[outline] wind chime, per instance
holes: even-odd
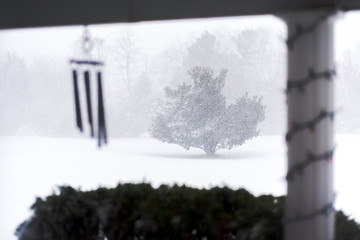
[[[72,67],[72,72],[75,104],[76,124],[81,133],[83,132],[85,127],[83,124],[82,111],[82,105],[85,107],[86,102],[87,115],[91,138],[97,137],[98,143],[98,147],[102,147],[102,144],[107,144],[107,140],[105,116],[105,112],[102,88],[102,68],[105,64],[103,62],[94,60],[91,59],[91,51],[93,47],[93,42],[90,37],[90,35],[86,27],[82,39],[82,51],[84,55],[84,59],[79,60],[71,59],[70,63]],[[93,116],[93,111],[97,109],[97,116]],[[82,79],[84,81],[84,85],[80,84]],[[94,87],[95,84],[97,88]]]

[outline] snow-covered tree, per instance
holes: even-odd
[[[265,107],[261,103],[261,97],[250,97],[246,94],[238,99],[235,104],[226,106],[226,100],[222,92],[224,87],[227,70],[221,70],[219,76],[214,76],[213,72],[210,68],[202,67],[194,67],[189,72],[190,76],[193,81],[193,85],[188,85],[184,83],[176,89],[165,88],[165,99],[159,101],[159,106],[155,114],[150,132],[152,137],[161,141],[165,142],[178,144],[186,149],[191,147],[203,149],[208,154],[212,154],[221,149],[230,149],[235,146],[241,145],[247,140],[257,136],[259,132],[257,128],[258,123],[264,120],[265,116]]]
[[[338,60],[337,66],[337,70],[338,74],[336,80],[336,99],[337,105],[341,108],[341,112],[338,117],[336,123],[338,131],[352,132],[355,130],[360,130],[360,119],[355,116],[360,116],[360,97],[359,93],[360,89],[359,83],[360,75],[360,46],[350,46],[349,48],[343,51]]]
[[[29,70],[24,60],[15,54],[11,53],[8,53],[0,58],[0,107],[1,111],[0,124],[0,134],[11,135],[16,134],[22,127],[28,127],[31,120],[30,113],[30,109],[32,98],[30,89]]]
[[[133,90],[135,78],[137,73],[136,69],[136,65],[138,60],[139,54],[137,47],[136,40],[136,36],[134,32],[129,29],[120,33],[118,38],[115,44],[113,53],[113,57],[116,62],[118,66],[117,66],[119,71],[122,83],[126,86],[126,89],[129,96],[131,96]]]
[[[284,43],[281,39],[285,38],[284,33],[277,28],[267,27],[260,27],[252,29],[246,29],[234,34],[232,38],[239,61],[237,65],[242,67],[233,68],[229,68],[233,73],[233,77],[228,80],[227,88],[229,96],[236,96],[239,89],[246,87],[246,91],[252,94],[261,95],[267,106],[266,111],[266,121],[261,124],[263,132],[270,134],[278,134],[284,132],[286,125],[284,121],[286,115],[284,106],[285,100],[285,95],[280,93],[285,88],[286,76],[286,47]]]

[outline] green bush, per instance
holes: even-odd
[[[217,187],[207,190],[202,190],[176,185],[172,187],[163,185],[156,189],[152,188],[150,184],[127,184],[119,185],[113,189],[100,188],[94,191],[78,191],[68,186],[60,187],[60,193],[48,197],[44,200],[38,198],[32,208],[35,214],[17,228],[16,234],[20,240],[102,240],[106,238],[110,240],[129,239],[247,239],[263,240],[282,239],[282,223],[283,209],[285,198],[267,195],[255,197],[244,189],[232,190],[226,187],[222,188]],[[354,222],[350,220],[340,211],[337,216],[341,221],[337,226],[342,235],[336,239],[341,240],[360,239],[360,227]]]
[[[353,220],[350,220],[348,216],[347,216],[341,211],[337,211],[336,214],[336,239],[339,240],[359,240],[360,238],[360,225]]]

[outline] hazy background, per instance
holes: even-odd
[[[151,111],[162,94],[165,86],[177,87],[181,83],[190,81],[187,73],[193,66],[204,66],[211,67],[217,75],[222,68],[228,69],[225,91],[229,104],[246,92],[263,96],[269,113],[280,110],[276,115],[268,114],[262,130],[263,133],[280,133],[284,125],[284,97],[282,92],[285,75],[285,50],[283,42],[285,38],[285,29],[283,23],[274,17],[267,16],[259,18],[237,18],[177,21],[131,24],[118,24],[91,26],[89,29],[95,44],[92,54],[93,58],[105,61],[106,66],[104,70],[105,88],[106,114],[110,137],[137,136],[146,133],[151,121]],[[73,91],[69,59],[81,57],[81,37],[84,31],[83,27],[62,27],[58,28],[31,29],[3,31],[0,35],[0,44],[1,48],[0,63],[1,80],[6,86],[0,90],[1,108],[6,113],[2,115],[0,134],[15,135],[79,136],[74,127]]]
[[[247,91],[251,95],[263,96],[263,103],[267,106],[265,121],[261,125],[261,134],[283,134],[286,128],[285,123],[286,109],[284,92],[286,75],[286,50],[284,42],[286,38],[286,27],[282,21],[272,16],[261,16],[196,20],[164,21],[145,23],[96,25],[88,27],[94,43],[92,58],[105,61],[104,75],[106,110],[106,115],[110,137],[138,136],[146,134],[148,128],[151,123],[151,112],[157,101],[161,97],[165,86],[175,87],[184,82],[190,82],[187,71],[196,65],[211,67],[216,74],[223,68],[229,69],[224,90],[229,105]],[[81,58],[81,37],[84,30],[83,26],[8,30],[0,31],[0,107],[2,111],[0,121],[0,135],[23,135],[66,136],[81,136],[75,129],[71,68],[68,62],[70,58]],[[360,53],[360,35],[353,30],[360,18],[357,12],[339,16],[336,26],[336,55],[338,71],[337,90],[337,106],[340,110],[337,123],[337,130],[341,132],[358,130],[360,122],[357,117],[360,113],[360,96],[357,92],[360,88],[357,82],[360,77],[359,67]]]

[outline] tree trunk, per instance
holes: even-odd
[[[211,156],[215,154],[216,150],[216,145],[215,147],[213,146],[204,146],[202,149],[205,151],[208,156]]]

